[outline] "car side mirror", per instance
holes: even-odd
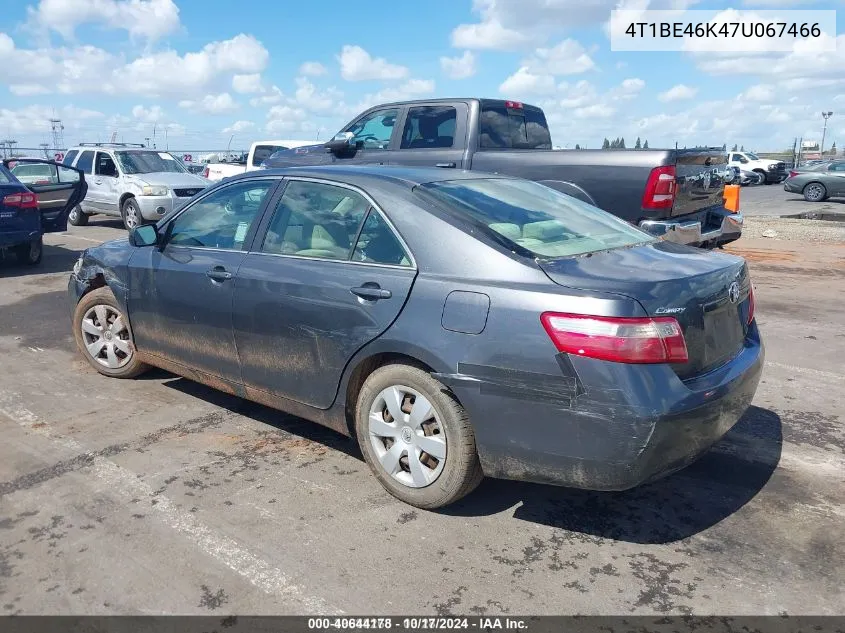
[[[129,240],[132,245],[138,247],[143,247],[157,245],[159,241],[159,235],[155,225],[142,225],[132,229],[129,234]]]
[[[326,147],[335,155],[341,155],[346,154],[352,151],[356,148],[355,135],[351,132],[343,132],[338,134],[330,141],[326,143]]]

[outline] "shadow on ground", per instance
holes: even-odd
[[[0,257],[0,279],[27,276],[33,276],[59,272],[70,272],[84,247],[78,248],[72,248],[67,246],[48,245],[44,244],[42,260],[38,265],[21,264],[11,252],[7,250],[4,255]]]

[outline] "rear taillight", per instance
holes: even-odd
[[[674,166],[661,166],[651,170],[646,186],[642,201],[642,209],[663,209],[672,208],[675,197],[675,186],[676,171]]]
[[[202,175],[204,178],[208,178],[209,176],[209,167],[205,167],[202,173]]]
[[[790,170],[788,177],[794,177],[799,173],[796,171],[792,170],[791,172]]]
[[[523,103],[514,101],[506,101],[504,106],[508,109],[515,109],[519,110],[523,109]]]
[[[2,205],[9,207],[13,207],[23,209],[36,209],[38,205],[37,201],[37,197],[34,193],[25,192],[6,195],[2,200]]]
[[[688,354],[683,332],[677,320],[672,317],[638,318],[605,317],[548,312],[541,315],[542,325],[559,351],[580,356],[623,363],[684,363],[688,361]]]
[[[753,322],[755,310],[755,299],[754,295],[753,284],[749,284],[748,305],[748,311],[747,324],[751,324]]]

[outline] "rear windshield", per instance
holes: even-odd
[[[259,145],[255,147],[253,154],[252,166],[259,166],[273,154],[278,151],[288,150],[287,147],[279,145]]]
[[[505,103],[482,103],[481,109],[479,146],[484,149],[552,149],[551,138],[543,111],[537,108],[526,106],[519,108],[506,108]]]
[[[187,170],[182,163],[170,154],[165,152],[143,151],[117,151],[115,155],[120,165],[123,172],[127,174],[138,174],[168,172],[172,172],[185,173]]]
[[[451,208],[486,226],[500,236],[540,257],[552,258],[582,255],[599,251],[647,243],[656,239],[603,210],[547,187],[530,181],[488,178],[435,182],[420,186]]]

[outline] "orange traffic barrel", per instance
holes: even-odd
[[[740,200],[740,185],[724,185],[724,204],[725,208],[735,213],[739,212]]]

